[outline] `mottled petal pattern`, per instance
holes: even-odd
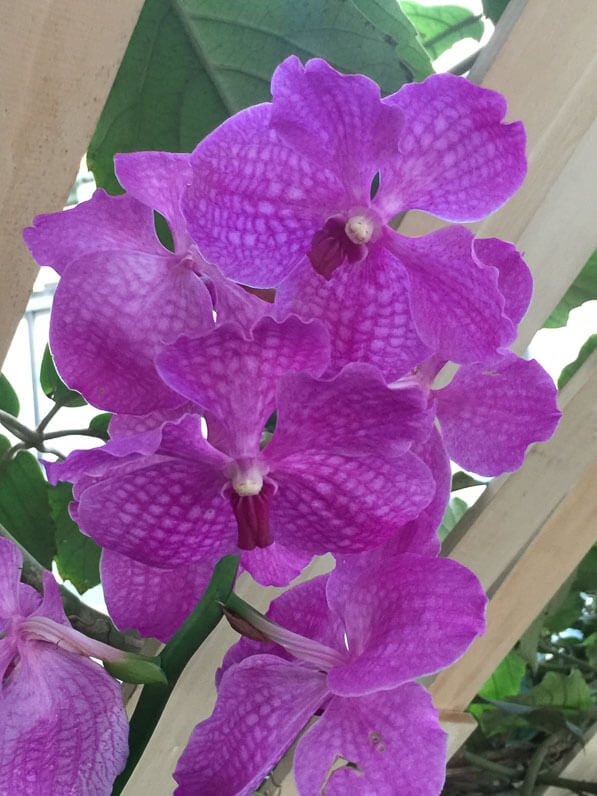
[[[409,278],[401,262],[383,245],[370,246],[368,257],[364,262],[354,264],[346,263],[335,271],[329,282],[317,273],[306,258],[281,284],[276,295],[276,307],[280,318],[291,312],[305,319],[317,318],[325,323],[330,332],[332,349],[332,366],[335,372],[349,362],[362,361],[372,363],[381,369],[388,381],[399,378],[428,356],[432,351],[421,339],[414,325],[409,304]]]
[[[326,208],[344,204],[345,190],[339,177],[329,168],[307,158],[282,141],[270,125],[272,106],[265,104],[248,108],[229,119],[199,144],[191,156],[194,178],[184,197],[183,208],[190,233],[205,258],[217,264],[226,276],[254,287],[275,287],[308,251],[314,234],[326,221]]]
[[[452,74],[437,74],[429,77],[423,82],[404,85],[398,92],[383,101],[389,106],[400,109],[404,116],[404,131],[400,141],[400,154],[381,175],[378,201],[389,215],[408,209],[420,209],[450,221],[462,222],[479,220],[495,210],[511,197],[520,186],[526,174],[525,133],[521,122],[502,124],[507,108],[506,101],[499,93],[481,87]]]
[[[324,169],[331,166],[344,182],[348,201],[362,205],[368,198],[373,177],[386,163],[390,157],[398,155],[398,140],[404,117],[400,109],[381,102],[379,85],[363,75],[341,75],[321,59],[312,59],[303,66],[297,56],[290,56],[276,70],[272,78],[272,127],[284,141]]]
[[[325,790],[326,796],[395,796],[401,794],[412,796],[437,796],[443,786],[447,748],[447,735],[440,729],[430,695],[419,685],[411,683],[392,690],[355,698],[333,698],[320,718],[299,741],[295,755],[295,777],[300,793],[305,796],[316,796]],[[356,768],[346,766],[347,761],[356,764]]]
[[[438,417],[447,449],[452,459],[465,469],[486,476],[497,476],[503,472],[515,470],[522,465],[526,449],[532,442],[547,441],[552,435],[562,414],[557,407],[557,390],[549,374],[534,360],[527,361],[508,353],[500,362],[489,368],[478,365],[462,366],[448,386],[436,392]]]
[[[477,578],[472,572],[456,562],[446,558],[435,559],[403,553],[388,561],[373,572],[365,572],[353,581],[350,601],[343,610],[351,661],[335,667],[328,673],[328,685],[333,693],[349,696],[368,694],[381,689],[392,688],[421,676],[435,672],[451,663],[463,654],[475,637],[484,631],[484,612],[486,598]],[[338,598],[334,596],[334,576],[332,572],[328,585],[328,598],[331,605],[338,605]]]
[[[532,275],[521,254],[514,245],[495,238],[475,239],[473,243],[474,254],[480,262],[487,266],[492,266],[498,269],[498,287],[505,300],[504,312],[510,319],[514,325],[518,325],[527,311],[531,300],[533,289]]]
[[[270,655],[256,655],[244,660],[227,671],[221,680],[218,703],[211,717],[196,727],[174,773],[174,777],[179,784],[176,793],[180,796],[196,796],[200,794],[217,794],[221,796],[248,796],[270,772],[326,696],[325,676],[308,667],[299,666]],[[233,755],[222,754],[226,749],[234,750]]]
[[[266,548],[258,548],[248,551],[243,551],[241,558],[241,564],[244,569],[249,572],[255,581],[264,586],[283,586],[287,585],[302,572],[312,559],[312,554],[296,552],[275,541]]]
[[[134,628],[143,636],[156,638],[166,643],[186,619],[200,599],[208,584],[217,558],[212,562],[206,559],[171,569],[160,569],[146,565],[111,550],[103,549],[101,563],[101,579],[108,611],[116,626],[123,631]]]
[[[433,496],[434,484],[430,471],[416,456],[409,452],[400,458],[387,460],[372,456],[354,458],[318,453],[303,453],[287,457],[272,474],[280,488],[272,505],[271,524],[274,537],[283,544],[315,554],[356,552],[375,547],[395,533],[399,527],[416,517]]]
[[[410,307],[417,330],[424,342],[434,350],[436,355],[459,363],[481,361],[494,358],[499,349],[510,344],[515,337],[515,327],[503,311],[504,299],[498,289],[498,270],[477,263],[473,255],[473,233],[463,227],[448,227],[419,238],[406,238],[388,230],[385,237],[386,243],[408,270],[410,282]]]
[[[65,795],[75,793],[84,793],[90,796],[110,796],[114,779],[124,766],[128,752],[127,743],[128,725],[122,702],[120,687],[99,665],[87,659],[44,642],[30,641],[27,649],[4,683],[2,690],[2,731],[0,735],[0,791],[7,794],[28,793]]]

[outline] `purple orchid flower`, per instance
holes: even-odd
[[[250,794],[265,778],[314,714],[324,713],[300,739],[296,748],[294,772],[300,796],[371,793],[387,796],[397,793],[434,796],[440,792],[445,773],[446,737],[439,727],[429,694],[413,680],[439,670],[456,660],[484,628],[485,596],[475,575],[454,561],[402,553],[365,572],[341,562],[336,571],[290,589],[271,604],[267,620],[251,610],[241,616],[260,636],[275,642],[282,654],[267,654],[268,646],[244,639],[228,653],[213,716],[196,727],[175,771],[179,794],[216,793],[226,796]]]
[[[199,407],[207,419],[208,437],[203,436],[200,417],[193,413],[149,431],[123,436],[95,450],[74,452],[64,463],[48,465],[50,478],[74,480],[74,515],[83,530],[103,547],[153,567],[168,569],[206,559],[212,562],[229,553],[244,549],[243,565],[258,581],[284,586],[317,553],[363,550],[378,545],[419,514],[433,497],[435,485],[429,468],[409,449],[430,435],[432,414],[427,410],[425,396],[417,386],[398,391],[388,388],[378,370],[364,363],[347,366],[337,377],[323,382],[314,377],[329,366],[328,336],[319,322],[306,324],[291,316],[282,325],[267,316],[255,325],[249,339],[235,325],[223,325],[200,339],[181,338],[158,356],[158,371],[169,386]],[[275,408],[279,415],[272,441],[260,451],[262,429]]]
[[[304,67],[294,55],[280,65],[272,78],[273,103],[254,106],[231,118],[198,145],[191,158],[194,178],[182,201],[191,234],[204,255],[233,279],[258,287],[279,286],[276,302],[280,312],[324,320],[332,331],[333,365],[362,360],[378,365],[389,381],[398,378],[433,353],[459,363],[488,360],[514,339],[515,328],[505,312],[495,269],[477,254],[473,234],[464,227],[448,227],[415,240],[398,234],[388,224],[394,215],[415,207],[450,221],[477,221],[499,207],[519,188],[526,171],[524,130],[521,123],[502,124],[507,106],[502,96],[449,74],[431,75],[424,83],[408,85],[382,101],[377,84],[362,75],[341,75],[322,60],[310,60]]]
[[[90,200],[69,211],[38,216],[24,232],[25,241],[39,265],[51,266],[62,276],[54,298],[49,342],[59,371],[69,386],[80,391],[89,402],[106,410],[138,414],[182,404],[183,399],[162,382],[155,370],[154,358],[160,347],[183,334],[195,335],[207,332],[214,326],[213,309],[216,305],[218,321],[234,320],[244,325],[255,321],[267,305],[223,277],[202,259],[188,234],[180,209],[181,195],[191,177],[188,155],[157,152],[142,152],[115,156],[116,173],[127,194],[116,198],[99,189]],[[168,220],[174,241],[174,253],[161,244],[155,232],[154,209]]]
[[[123,769],[128,753],[128,724],[118,683],[98,664],[90,660],[89,656],[111,661],[122,660],[124,653],[80,634],[71,627],[64,613],[57,586],[50,572],[44,573],[44,598],[29,586],[19,583],[22,560],[21,553],[13,543],[0,537],[0,651],[2,722],[0,733],[0,790],[4,793],[84,793],[99,796],[111,794],[114,778]]]
[[[553,434],[561,416],[557,406],[557,389],[551,377],[535,360],[527,361],[506,350],[489,367],[478,364],[462,365],[447,387],[436,390],[431,389],[435,378],[446,362],[435,356],[420,364],[412,375],[393,383],[397,388],[417,382],[429,395],[435,407],[446,449],[451,459],[465,469],[484,476],[495,476],[518,469],[522,464],[527,447],[534,442],[547,441]],[[514,325],[518,324],[528,308],[532,291],[532,277],[519,252],[512,245],[496,239],[476,240],[480,255],[492,261],[498,270],[499,286],[505,300],[504,311]]]

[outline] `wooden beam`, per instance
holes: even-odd
[[[579,750],[575,751],[562,769],[558,771],[557,776],[562,778],[593,783],[597,782],[597,724],[584,736],[584,745]],[[543,789],[539,788],[536,792],[542,796],[562,796],[573,793],[572,791],[552,786]]]
[[[0,253],[0,365],[4,359],[16,327],[25,309],[37,269],[22,241],[21,232],[38,213],[61,210],[65,203],[142,6],[144,0],[76,0],[0,0],[2,23],[0,27],[2,136],[0,140]]]

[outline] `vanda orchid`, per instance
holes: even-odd
[[[194,606],[213,612],[209,580],[218,560],[232,554],[233,562],[262,585],[287,586],[316,555],[333,554],[333,572],[289,589],[272,603],[267,619],[236,599],[238,627],[249,628],[262,641],[243,639],[228,652],[218,676],[219,697],[213,715],[195,729],[174,775],[184,796],[243,796],[253,792],[312,719],[296,748],[295,777],[300,796],[438,796],[444,779],[446,742],[429,695],[416,680],[456,661],[484,627],[485,596],[474,573],[439,554],[438,530],[450,496],[450,458],[479,474],[493,475],[519,466],[529,443],[550,438],[559,418],[553,382],[536,362],[521,360],[508,350],[532,294],[531,274],[515,246],[496,239],[478,239],[466,227],[452,224],[422,238],[407,238],[390,225],[396,215],[414,207],[452,223],[479,220],[498,208],[519,188],[526,170],[522,123],[506,123],[504,98],[454,75],[434,75],[382,99],[377,85],[364,75],[342,75],[321,59],[301,62],[292,55],[275,70],[271,102],[244,109],[216,129],[189,154],[154,152],[119,154],[115,171],[126,194],[115,198],[100,191],[76,210],[39,216],[24,237],[36,260],[62,274],[51,318],[51,348],[64,381],[97,407],[114,412],[107,444],[45,464],[50,481],[73,482],[71,517],[103,548],[101,570],[107,605],[116,626],[173,641],[163,655],[176,655]],[[107,793],[126,759],[126,724],[115,682],[85,655],[109,655],[68,628],[54,581],[48,575],[44,600],[18,581],[20,560],[14,548],[0,539],[0,608],[4,714],[0,737],[0,784],[21,781],[60,795],[69,776],[77,783],[73,793]],[[435,376],[450,361],[460,367],[450,383],[438,389]],[[155,212],[164,217],[173,238],[169,249],[156,234]],[[273,305],[254,295],[256,288],[276,288]]]

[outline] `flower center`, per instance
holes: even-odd
[[[370,241],[375,230],[375,226],[371,218],[363,214],[359,214],[350,217],[346,222],[344,230],[347,237],[355,244],[365,244]]]
[[[230,475],[230,501],[238,526],[238,545],[240,549],[251,550],[256,547],[265,548],[274,542],[269,529],[269,516],[272,498],[275,491],[273,483],[268,480],[264,482],[264,471],[262,463],[251,459],[239,459],[234,463],[233,470]]]

